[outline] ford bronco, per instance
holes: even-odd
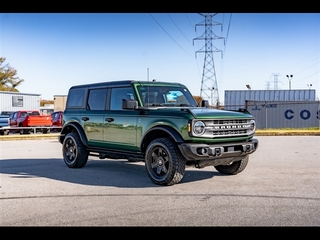
[[[202,168],[212,166],[221,174],[234,175],[243,171],[247,166],[250,154],[254,153],[258,147],[258,140],[253,138],[256,130],[255,120],[247,110],[231,111],[210,108],[207,99],[198,104],[186,86],[179,83],[149,81],[123,80],[79,85],[73,86],[69,89],[66,106],[63,115],[63,126],[58,138],[62,146],[62,153],[65,164],[70,168],[80,168],[85,166],[89,156],[95,156],[101,159],[125,159],[129,161],[143,161],[148,176],[154,184],[166,186],[177,184],[183,179],[186,167]]]

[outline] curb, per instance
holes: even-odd
[[[318,130],[257,130],[255,134],[255,136],[300,136],[320,136],[320,129]]]
[[[33,134],[27,135],[29,134],[23,135],[18,135],[20,134],[14,135],[1,135],[0,137],[0,141],[6,141],[19,140],[23,140],[38,139],[36,140],[43,139],[58,139],[59,134],[55,133],[54,134],[50,133],[52,134]]]

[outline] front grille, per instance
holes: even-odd
[[[214,120],[210,121],[213,123],[211,124],[217,125],[221,125],[236,124],[248,123],[251,120],[249,119],[236,119],[234,120]]]
[[[235,130],[231,131],[213,131],[213,135],[216,136],[234,135],[243,135],[247,133],[247,130]]]
[[[251,119],[237,119],[231,120],[227,119],[229,120],[205,120],[204,122],[206,125],[206,131],[204,135],[202,136],[207,137],[218,137],[235,136],[248,135],[253,133],[250,129],[250,123]]]

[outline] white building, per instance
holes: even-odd
[[[5,111],[9,111],[30,110],[36,110],[40,111],[40,103],[41,97],[40,99],[41,94],[33,94],[16,92],[2,91],[0,91],[0,112]]]

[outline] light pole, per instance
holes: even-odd
[[[308,89],[311,89],[312,85],[313,84],[308,84],[306,85],[310,88]]]
[[[293,76],[292,74],[290,75],[286,75],[289,81],[289,90],[291,90],[291,80]]]
[[[212,86],[212,87],[207,90],[210,90],[211,92],[211,97],[210,95],[211,101],[211,108],[212,108],[214,103],[213,100],[213,96],[214,86]]]

